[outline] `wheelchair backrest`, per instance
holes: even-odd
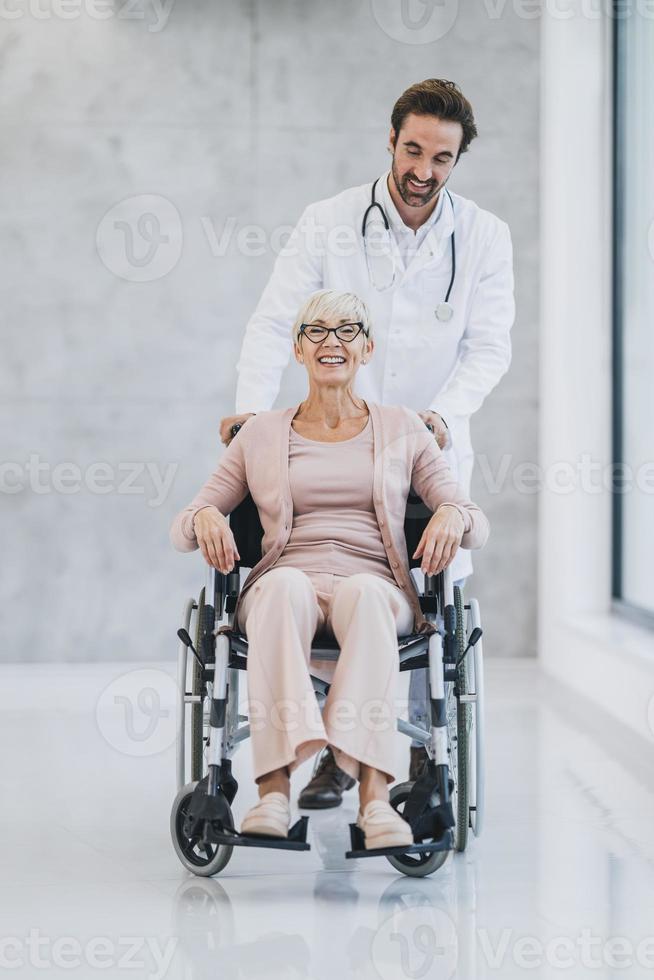
[[[250,494],[229,515],[230,524],[240,556],[240,565],[252,569],[262,558],[261,547],[263,532],[257,508]],[[411,557],[416,549],[423,532],[433,514],[411,488],[405,513],[404,530],[410,567],[420,566],[420,558],[413,560]]]

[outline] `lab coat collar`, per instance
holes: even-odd
[[[448,195],[443,188],[440,193],[437,205],[425,224],[430,228],[425,238],[432,236],[435,241],[448,237],[454,226],[452,206]],[[405,233],[410,230],[403,221],[394,203],[388,187],[388,180],[392,179],[390,169],[379,180],[376,191],[377,200],[381,203],[386,213],[392,229],[400,233]],[[421,226],[423,230],[425,225]]]
[[[449,196],[445,194],[443,204],[443,213],[440,219],[426,235],[409,266],[407,267],[404,278],[408,279],[421,271],[428,265],[440,262],[445,254],[450,252],[451,237],[454,232],[454,220],[453,209]]]
[[[400,282],[405,282],[432,262],[438,262],[444,253],[454,229],[454,217],[453,208],[449,195],[442,190],[439,196],[439,202],[428,220],[429,230],[400,276]],[[380,193],[378,197],[387,214],[391,227],[394,231],[398,221],[401,226],[400,232],[408,230],[392,200],[388,186],[389,171],[378,182],[377,189]],[[394,239],[393,243],[398,265],[403,268]]]

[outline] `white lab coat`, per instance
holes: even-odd
[[[270,410],[278,394],[282,375],[292,354],[291,328],[301,306],[312,292],[324,288],[353,292],[365,300],[371,310],[375,348],[368,365],[360,366],[354,386],[356,395],[383,404],[403,404],[417,411],[432,410],[441,415],[449,426],[448,463],[468,495],[474,460],[469,420],[508,368],[511,357],[510,331],[514,317],[512,246],[507,224],[460,195],[452,194],[454,212],[446,194],[440,216],[405,269],[394,242],[396,278],[392,286],[380,293],[370,281],[361,231],[362,217],[371,199],[372,181],[307,207],[275,264],[273,273],[247,326],[237,367],[236,414]],[[371,246],[373,268],[387,274],[391,255],[379,245],[380,214],[376,208],[370,215],[367,232]],[[450,299],[455,315],[447,322],[437,320],[434,310],[444,300],[451,274],[450,236],[456,227],[456,276]],[[472,573],[470,552],[459,549],[451,567],[455,581]],[[390,276],[377,275],[377,282],[386,282]]]

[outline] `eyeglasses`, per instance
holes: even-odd
[[[367,337],[368,333],[364,329],[363,323],[359,321],[351,323],[342,324],[334,328],[328,328],[324,326],[316,324],[309,324],[303,323],[300,327],[300,333],[304,334],[312,343],[319,343],[325,339],[330,332],[334,332],[337,337],[344,342],[348,343],[355,339],[362,330]]]

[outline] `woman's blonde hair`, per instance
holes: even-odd
[[[369,310],[365,302],[353,293],[325,289],[313,293],[302,306],[294,323],[292,331],[292,337],[294,342],[299,345],[300,326],[304,323],[310,323],[317,319],[325,320],[335,318],[346,318],[351,322],[362,322],[364,330],[368,336],[372,337],[372,325]]]

